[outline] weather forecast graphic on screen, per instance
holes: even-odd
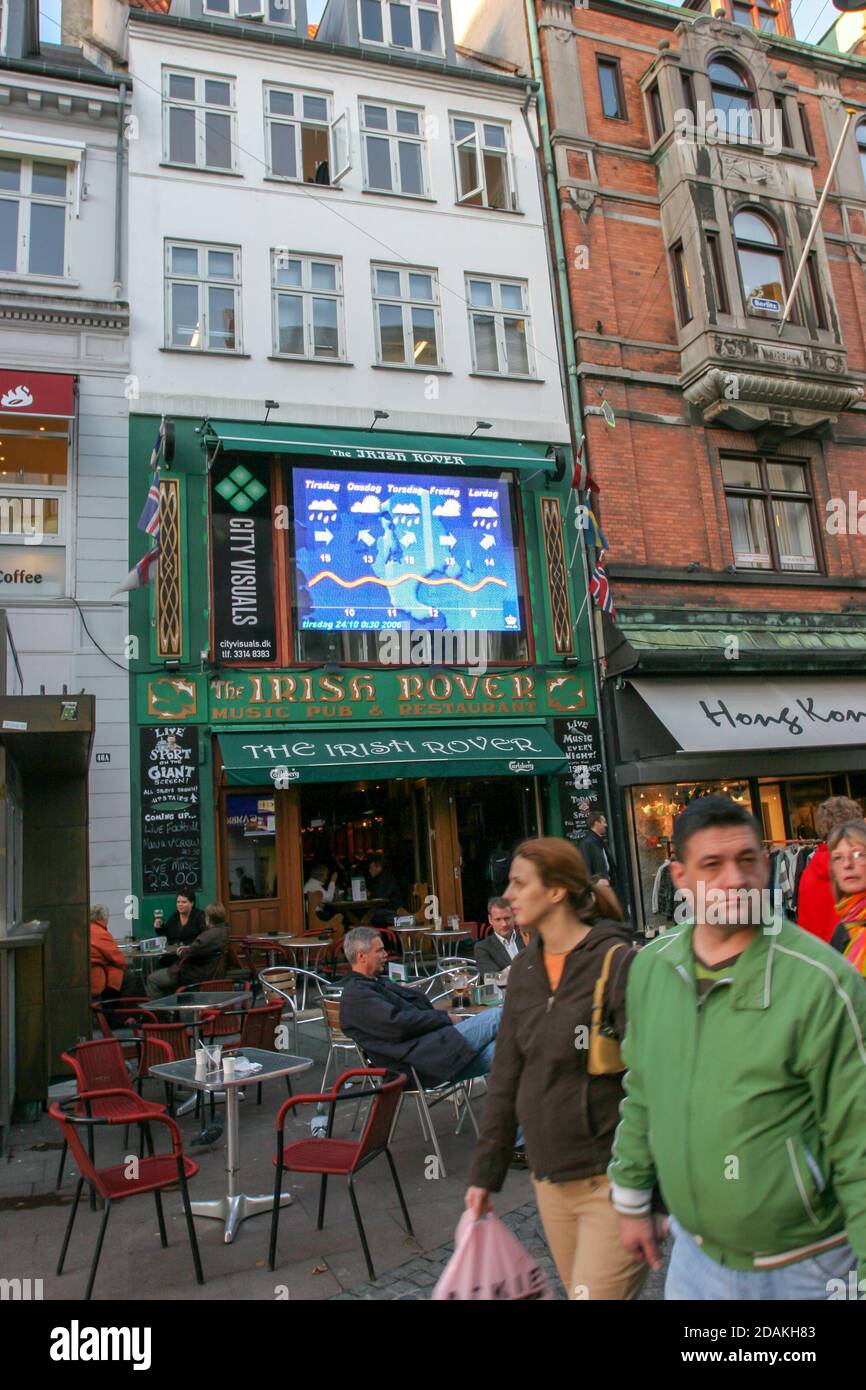
[[[403,626],[460,631],[520,631],[520,615],[508,482],[474,477],[445,478],[385,473],[353,474],[298,468],[293,473],[295,551],[298,591],[298,621],[302,631],[381,631]]]

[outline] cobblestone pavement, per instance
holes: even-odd
[[[391,1300],[416,1301],[428,1299],[453,1252],[453,1242],[449,1242],[390,1271],[373,1282],[368,1282],[332,1297],[330,1301]],[[537,1261],[545,1274],[557,1300],[565,1302],[565,1296],[543,1235],[534,1200],[503,1216],[503,1222]],[[640,1300],[661,1300],[669,1247],[667,1242],[663,1254],[664,1269],[655,1273],[651,1272],[640,1294]]]

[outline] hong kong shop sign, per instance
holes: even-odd
[[[333,673],[310,671],[223,674],[210,682],[210,721],[217,726],[237,722],[326,722],[420,720],[478,717],[486,718],[553,715],[565,712],[590,711],[587,700],[587,683],[583,674],[536,671],[488,671],[483,675],[469,671],[437,670],[353,671]]]

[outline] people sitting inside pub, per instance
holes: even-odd
[[[393,926],[394,918],[404,904],[403,899],[405,895],[384,856],[375,855],[370,858],[368,869],[368,892],[370,897],[383,900],[372,912],[369,920],[373,926]]]
[[[320,920],[325,921],[334,916],[335,910],[332,906],[336,891],[338,876],[335,870],[329,873],[327,864],[322,863],[314,864],[304,885],[304,893],[308,916],[316,915]]]
[[[475,943],[474,950],[476,964],[481,975],[501,972],[509,968],[513,960],[525,947],[524,941],[516,928],[512,911],[508,902],[503,897],[492,897],[487,904],[487,921],[492,929],[486,936]]]

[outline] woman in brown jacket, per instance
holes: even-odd
[[[626,975],[635,952],[618,903],[610,890],[591,884],[584,859],[574,845],[563,839],[543,838],[523,842],[514,854],[506,894],[519,929],[533,933],[528,947],[512,962],[480,1136],[473,1154],[466,1205],[479,1218],[489,1209],[489,1194],[500,1190],[511,1159],[518,1122],[522,1128],[540,1214],[550,1249],[570,1299],[635,1299],[647,1270],[643,1261],[635,1261],[622,1247],[606,1174],[622,1095],[621,1074],[589,1075],[588,1050],[594,989],[612,947],[604,1015],[620,1039],[624,1031]]]

